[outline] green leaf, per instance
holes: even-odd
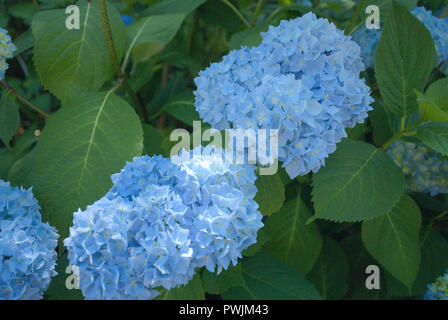
[[[36,147],[33,151],[33,169],[26,183],[33,186],[33,190],[43,209],[43,217],[59,230],[60,239],[67,237],[69,227],[72,223],[72,213],[79,208],[83,209],[99,199],[107,192],[112,185],[110,175],[120,171],[127,160],[140,155],[143,147],[142,129],[138,118],[134,111],[124,100],[113,94],[112,91],[84,95],[64,106],[56,113],[50,117]]]
[[[307,277],[316,287],[319,291],[323,299],[339,299],[344,296],[348,289],[349,272],[347,259],[344,252],[335,240],[329,237],[325,237],[323,244],[322,251],[314,267],[307,276]]]
[[[378,98],[376,98],[373,104],[374,110],[369,114],[369,119],[373,127],[373,136],[374,143],[378,146],[383,145],[389,138],[393,136],[394,132],[392,130],[392,120],[393,116],[384,104],[384,102]]]
[[[35,40],[34,55],[35,66],[40,79],[44,86],[58,98],[63,101],[71,97],[76,96],[79,91],[97,91],[112,75],[114,71],[101,22],[100,14],[97,3],[92,2],[80,1],[79,5],[80,11],[80,30],[67,30],[65,22],[68,16],[63,9],[44,11],[37,13],[34,17],[32,26],[33,35]],[[109,4],[108,13],[114,41],[119,60],[122,57],[126,43],[126,35],[123,23],[120,16],[114,7]]]
[[[13,41],[17,48],[17,50],[13,52],[14,56],[16,56],[20,54],[33,47],[34,43],[34,41],[31,30],[27,30],[21,34]]]
[[[419,109],[421,116],[422,121],[427,121],[448,122],[448,78],[443,78],[436,81],[429,86],[424,95],[416,90],[417,100]]]
[[[207,0],[165,0],[157,2],[146,9],[144,13],[152,15],[169,14],[175,14],[182,13],[187,15],[198,7],[202,5]]]
[[[268,217],[265,223],[265,229],[272,239],[272,240],[265,244],[263,251],[276,258],[294,267],[303,274],[307,274],[312,268],[319,256],[322,246],[322,239],[316,224],[304,225],[311,215],[310,211],[300,197],[286,203],[277,214]]]
[[[444,239],[442,235],[436,232],[430,230],[424,234],[424,238],[422,242],[422,251],[421,262],[417,277],[412,288],[410,296],[420,297],[427,291],[427,285],[433,283],[439,276],[443,274],[448,265],[448,242]],[[389,277],[387,280],[388,297],[405,297],[409,296],[409,292],[407,288],[393,277]]]
[[[408,195],[404,194],[398,203],[387,213],[373,220],[363,222],[362,227],[362,236],[363,242],[370,254],[384,266],[392,275],[403,283],[410,289],[416,278],[420,263],[420,258],[421,254],[420,250],[419,235],[421,224],[421,215],[419,207]]]
[[[72,273],[66,273],[69,262],[67,258],[67,250],[63,254],[59,255],[56,267],[56,272],[59,274],[54,278],[52,280],[49,287],[45,293],[45,296],[48,296],[48,300],[84,300],[81,290],[77,289],[68,289],[66,285],[67,278],[74,274]]]
[[[394,1],[391,5],[389,15],[387,16],[384,28],[376,50],[374,63],[376,79],[385,103],[390,110],[394,113],[401,116],[407,116],[417,110],[417,104],[413,90],[423,90],[429,75],[436,65],[436,53],[433,40],[431,35],[427,28],[404,7]]]
[[[229,289],[222,296],[224,300],[235,299],[266,300],[300,300],[321,299],[317,290],[300,272],[277,259],[272,258],[260,252],[256,256],[244,259],[242,263],[243,277],[245,281],[245,285]]]
[[[269,216],[276,212],[278,212],[283,205],[285,198],[285,189],[282,181],[278,173],[273,175],[259,175],[255,183],[258,190],[254,200],[258,203],[259,207],[259,211],[265,216]]]
[[[135,23],[127,27],[127,32],[131,41],[127,51],[125,61],[128,59],[133,48],[141,44],[150,43],[155,43],[164,44],[170,41],[174,37],[181,25],[185,17],[185,14],[164,14],[162,15],[156,15],[143,18],[139,20]]]
[[[169,99],[167,103],[163,107],[168,114],[177,119],[190,126],[193,126],[193,121],[199,121],[201,120],[195,108],[195,99],[193,94],[182,94],[173,97]]]
[[[432,149],[448,157],[448,123],[428,123],[417,128],[417,136],[424,144],[428,146]]]
[[[236,266],[230,265],[228,270],[224,270],[218,275],[205,270],[202,273],[202,279],[204,287],[206,292],[212,294],[220,294],[229,289],[233,287],[240,286],[245,283],[242,274],[241,262]]]
[[[7,177],[9,171],[14,162],[15,158],[13,152],[5,148],[0,148],[0,179],[4,180],[8,180]]]
[[[0,100],[0,138],[5,145],[9,147],[9,144],[12,138],[17,131],[20,125],[20,121],[19,106],[15,100],[11,91],[9,90],[5,90]]]
[[[312,195],[316,213],[314,217],[340,222],[352,222],[372,219],[386,213],[398,202],[404,191],[404,177],[401,171],[384,151],[377,149],[371,145],[364,142],[345,140],[339,144],[336,152],[328,159],[326,165],[317,174],[313,175],[313,188]]]
[[[157,297],[157,300],[205,300],[205,295],[204,290],[201,279],[198,272],[191,281],[187,285],[183,285],[177,288],[169,290],[161,289],[161,295]]]
[[[148,124],[142,124],[142,125],[144,137],[144,144],[143,153],[151,156],[154,155],[159,155],[163,154],[163,150],[161,146],[161,143],[164,138],[164,137],[160,131],[156,128]]]

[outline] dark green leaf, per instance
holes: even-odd
[[[259,211],[265,216],[271,215],[279,210],[282,206],[284,202],[285,198],[285,191],[284,186],[280,177],[277,173],[273,175],[259,175],[255,183],[258,190],[254,200],[258,203],[259,207]]]
[[[265,223],[265,229],[272,239],[272,240],[265,244],[263,251],[274,257],[283,261],[294,267],[299,271],[304,274],[308,273],[311,269],[319,256],[322,246],[322,239],[316,224],[305,225],[306,221],[310,218],[311,214],[309,210],[299,196],[297,198],[286,203],[277,214],[268,217]]]
[[[242,276],[241,262],[236,267],[232,265],[229,266],[228,270],[224,270],[218,275],[205,270],[202,273],[202,279],[204,287],[206,292],[212,294],[220,294],[229,289],[233,287],[240,286],[244,284],[244,280]]]
[[[316,213],[314,217],[340,222],[352,222],[373,219],[390,210],[400,199],[404,191],[404,177],[401,171],[384,151],[377,149],[371,145],[364,142],[345,140],[339,144],[336,152],[330,156],[325,166],[317,174],[313,175],[313,200]]]
[[[424,144],[428,146],[432,149],[448,157],[448,123],[429,123],[422,126],[418,127],[417,132],[417,136]]]
[[[20,125],[20,121],[19,106],[15,100],[13,95],[10,90],[5,90],[0,100],[0,138],[6,146],[8,146],[12,138],[17,131]]]
[[[401,116],[407,116],[417,110],[417,104],[414,89],[421,91],[425,85],[428,77],[436,64],[436,53],[432,36],[426,27],[404,7],[393,1],[380,39],[376,50],[374,63],[376,78],[384,101],[388,108],[394,113]]]

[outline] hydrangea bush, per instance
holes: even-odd
[[[39,205],[31,190],[15,187],[11,187],[10,183],[0,180],[0,300],[40,300],[50,284],[51,278],[56,275],[55,268],[57,254],[55,250],[58,236],[54,227],[42,222]]]
[[[79,12],[62,1],[7,0],[0,4],[0,299],[244,299],[446,299],[446,270],[448,266],[448,80],[443,61],[447,59],[447,6],[440,1],[353,1],[239,0],[73,1]],[[378,5],[380,30],[366,30],[368,5]],[[371,265],[378,266],[378,277],[368,277]],[[366,282],[376,288],[367,291]]]

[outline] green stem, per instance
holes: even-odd
[[[385,142],[381,148],[384,150],[388,148],[393,142],[397,140],[403,136],[410,136],[416,133],[416,131],[411,131],[414,129],[422,123],[422,121],[421,120],[417,122],[405,129],[403,123],[406,118],[404,117],[403,116],[400,127],[400,132],[399,132],[395,134],[389,139]]]
[[[106,0],[98,0],[98,3],[101,16],[102,24],[106,39],[106,42],[109,50],[113,65],[115,69],[117,75],[122,82],[129,95],[133,102],[140,110],[140,112],[143,117],[145,121],[148,121],[148,116],[147,111],[145,106],[138,98],[136,94],[129,84],[124,73],[121,69],[120,65],[113,41],[112,34],[107,11]]]
[[[367,0],[362,0],[362,1],[355,11],[355,13],[350,21],[346,31],[349,30],[348,35],[350,35],[356,30],[355,25],[357,21],[358,20],[363,8],[364,8],[367,2]]]
[[[261,9],[263,5],[264,0],[259,0],[258,2],[255,10],[251,21],[251,25],[255,25],[255,24],[260,13]]]
[[[247,27],[252,28],[252,26],[244,17],[241,13],[232,3],[227,0],[220,0],[224,3],[235,12],[235,13],[243,22]]]
[[[443,11],[440,17],[441,18],[443,19],[444,18],[448,15],[448,7],[447,5],[444,11]]]
[[[23,103],[28,106],[32,109],[40,114],[45,117],[49,117],[50,115],[39,108],[23,97],[8,84],[5,80],[1,80],[1,82],[6,89],[8,90],[15,96]]]

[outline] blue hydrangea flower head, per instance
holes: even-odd
[[[375,51],[379,41],[381,34],[381,29],[368,29],[364,27],[366,26],[362,26],[356,30],[353,34],[353,40],[358,43],[361,48],[361,54],[364,63],[367,68],[373,66],[374,61],[374,57]]]
[[[436,51],[438,56],[437,60],[439,64],[443,62],[442,70],[448,70],[448,20],[446,19],[439,18],[433,15],[431,10],[427,10],[423,7],[416,7],[411,10],[412,14],[422,22],[429,31],[433,38]]]
[[[3,80],[5,76],[5,72],[8,68],[8,64],[6,63],[6,59],[11,58],[13,57],[13,53],[16,49],[15,45],[13,44],[9,35],[8,34],[7,30],[0,28],[0,80]]]
[[[125,14],[121,14],[121,17],[125,25],[128,26],[132,24],[133,22],[133,17]]]
[[[408,191],[429,193],[433,196],[442,193],[448,193],[448,161],[445,157],[420,143],[408,142],[399,139],[386,149],[389,155],[402,170],[406,177],[406,187]]]
[[[112,176],[113,186],[106,196],[87,208],[74,214],[74,224],[70,231],[70,237],[63,241],[68,248],[70,264],[79,266],[80,287],[86,299],[152,299],[158,295],[157,287],[169,289],[185,284],[193,278],[195,269],[205,266],[210,270],[227,268],[230,262],[236,263],[242,251],[255,242],[258,229],[262,227],[261,216],[253,199],[255,192],[253,184],[255,180],[254,168],[247,166],[236,167],[218,161],[219,156],[209,156],[175,162],[160,156],[148,156],[138,157],[124,167],[121,172]]]
[[[42,222],[38,202],[34,197],[31,189],[27,190],[10,186],[10,183],[0,180],[0,300],[40,300],[49,285],[52,277],[57,274],[54,269],[56,264],[57,254],[55,250],[58,236],[54,227]]]
[[[370,91],[364,80],[360,78],[360,73],[364,68],[360,55],[360,47],[333,24],[324,19],[318,18],[312,13],[308,13],[301,17],[290,21],[283,20],[278,27],[271,26],[267,32],[261,34],[263,39],[259,47],[245,48],[232,51],[218,63],[213,63],[196,78],[196,108],[201,118],[217,129],[278,129],[279,158],[291,178],[319,170],[329,155],[336,150],[336,144],[346,136],[345,129],[363,122],[371,108],[370,104],[373,100],[370,96]]]
[[[447,268],[444,275],[439,277],[436,281],[435,283],[431,284],[428,285],[428,289],[424,296],[425,301],[426,300],[448,300],[448,270]]]
[[[436,51],[438,55],[438,62],[439,64],[443,62],[442,70],[448,70],[448,19],[443,19],[433,15],[431,11],[427,10],[423,7],[416,7],[411,10],[411,13],[422,22],[429,31],[434,41]],[[361,48],[361,55],[366,66],[367,67],[373,67],[374,55],[382,30],[368,29],[362,26],[353,33],[353,40],[359,44]]]

